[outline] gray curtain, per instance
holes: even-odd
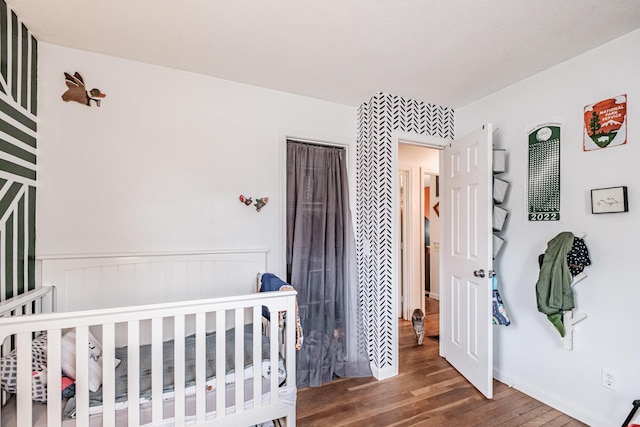
[[[304,342],[297,354],[297,383],[299,387],[316,387],[337,377],[356,377],[372,375],[366,349],[366,341],[358,295],[357,271],[355,261],[355,242],[349,205],[344,149],[287,141],[287,280],[298,292],[299,313],[304,335]]]

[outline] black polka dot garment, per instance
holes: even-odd
[[[572,276],[576,276],[583,271],[585,266],[591,265],[591,263],[588,252],[587,246],[582,238],[574,237],[573,245],[571,249],[567,255],[567,262]]]

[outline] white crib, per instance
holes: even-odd
[[[285,328],[285,334],[279,334],[277,322],[269,323],[268,339],[262,333],[262,305],[272,313],[285,312],[287,319],[295,319],[295,291],[255,293],[256,274],[266,270],[266,251],[253,251],[214,251],[205,253],[110,256],[61,257],[42,259],[42,286],[17,299],[0,303],[0,309],[12,313],[10,318],[0,318],[0,340],[3,344],[3,358],[15,358],[15,393],[3,392],[5,402],[0,411],[1,425],[94,426],[183,425],[250,426],[286,417],[287,426],[295,426],[295,327]],[[63,366],[69,366],[69,346],[74,350],[75,396],[69,399],[62,398]],[[33,393],[38,383],[33,376],[33,371],[42,372],[35,377],[46,382],[46,399]],[[42,342],[42,332],[46,332],[46,356],[35,343]],[[36,314],[56,305],[59,312]],[[41,366],[44,356],[47,368],[40,371]]]

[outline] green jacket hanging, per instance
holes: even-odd
[[[563,321],[563,312],[574,309],[574,300],[573,291],[571,286],[572,278],[567,261],[567,255],[573,246],[574,236],[571,232],[562,232],[549,241],[544,256],[536,285],[537,305],[539,311],[547,315],[548,320],[552,323],[564,338],[565,332]]]

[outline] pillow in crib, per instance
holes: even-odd
[[[102,346],[89,330],[88,345],[89,349],[89,390],[93,392],[97,391],[100,387],[102,383]],[[76,330],[73,329],[63,335],[61,339],[61,365],[63,373],[70,378],[76,379]]]
[[[15,349],[0,359],[0,388],[9,393],[16,393],[17,363],[17,350]],[[32,346],[31,350],[32,356],[32,371],[37,372],[43,371],[46,367],[47,335],[43,332],[32,340]]]
[[[31,383],[32,387],[32,400],[39,402],[46,403],[47,401],[47,389],[46,385],[47,381],[47,372],[46,368],[42,371],[32,371],[32,379]],[[12,393],[14,393],[18,390],[15,381],[15,377],[13,377],[12,384],[8,388],[13,390]]]
[[[47,372],[46,367],[44,370],[39,372],[35,370],[32,374],[32,400],[39,402],[46,403],[47,401]]]
[[[45,331],[40,334],[32,340],[32,369],[36,371],[42,371],[47,365],[47,332]]]

